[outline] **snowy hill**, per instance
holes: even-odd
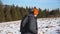
[[[38,24],[38,34],[60,34],[60,18],[40,18],[37,20]],[[20,34],[19,29],[20,31],[20,24],[21,20],[17,21],[6,22],[0,23],[0,34]]]

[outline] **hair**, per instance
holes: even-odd
[[[36,7],[33,8],[36,9]]]

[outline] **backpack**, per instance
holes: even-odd
[[[28,20],[28,15],[25,15],[22,20],[20,26],[20,32],[23,32],[24,30],[24,28]]]

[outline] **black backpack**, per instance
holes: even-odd
[[[26,29],[26,27],[25,27],[28,21],[28,15],[25,15],[22,20],[20,26],[20,32],[24,32]]]

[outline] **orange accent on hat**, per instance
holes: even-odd
[[[34,9],[34,15],[38,15],[38,10],[36,9]]]

